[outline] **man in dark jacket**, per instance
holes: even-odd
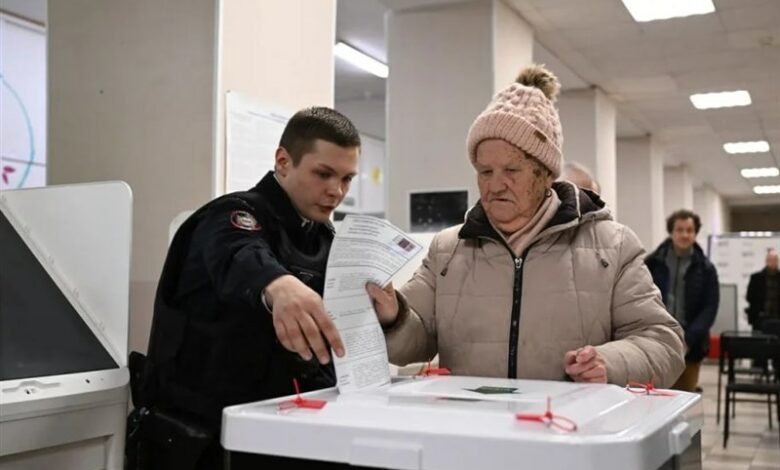
[[[760,329],[762,321],[771,318],[780,319],[780,271],[778,271],[778,252],[774,248],[767,251],[766,262],[766,267],[762,270],[751,275],[747,291],[747,300],[749,304],[746,310],[748,315],[748,321],[755,328]]]
[[[652,275],[654,282],[660,290],[667,309],[680,323],[684,330],[687,351],[686,356],[686,369],[672,388],[693,392],[697,388],[700,365],[709,348],[709,331],[716,317],[719,301],[719,286],[716,268],[706,257],[695,239],[701,227],[700,217],[690,210],[677,210],[667,220],[667,230],[670,237],[646,258],[646,263]]]
[[[199,209],[180,227],[171,244],[158,287],[147,359],[135,352],[131,360],[133,399],[136,409],[131,418],[127,452],[138,468],[220,468],[222,460],[219,441],[222,407],[292,394],[296,378],[303,392],[336,385],[329,349],[343,356],[343,343],[322,302],[325,268],[334,233],[328,217],[342,201],[357,170],[360,141],[358,132],[348,118],[329,108],[306,108],[293,116],[287,124],[275,155],[275,171],[269,173],[252,189],[219,197]],[[138,443],[130,441],[134,431],[140,435]],[[240,468],[240,462],[233,460],[232,468]]]

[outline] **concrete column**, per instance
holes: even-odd
[[[598,89],[593,88],[582,90],[573,90],[562,93],[559,99],[559,109],[564,137],[563,150],[564,160],[577,162],[589,168],[601,187],[601,196],[615,215],[617,211],[616,198],[617,194],[616,171],[616,110],[614,102]]]
[[[130,296],[130,349],[146,351],[156,285],[168,246],[168,226],[177,213],[197,207],[224,189],[224,92],[230,88],[271,104],[294,110],[306,105],[333,104],[333,66],[332,47],[335,34],[335,0],[290,0],[170,1],[73,0],[48,3],[49,137],[49,184],[123,179],[134,189],[134,218]]]
[[[469,192],[469,204],[476,203],[478,196],[475,173],[468,159],[465,142],[469,127],[478,114],[485,108],[496,90],[512,82],[521,69],[532,62],[532,30],[513,10],[500,1],[484,1],[406,8],[409,2],[385,0],[384,4],[391,8],[386,21],[389,66],[387,114],[388,190],[388,219],[403,229],[409,229],[409,193],[414,191],[465,190]]]
[[[684,165],[673,167],[664,167],[664,216],[667,217],[673,212],[679,209],[683,209],[694,210],[693,184],[689,169]]]
[[[710,235],[716,235],[728,232],[727,206],[720,195],[710,186],[705,185],[694,189],[693,200],[693,209],[701,218],[702,226],[698,237],[698,241],[704,250],[708,253],[708,240]]]
[[[650,137],[639,137],[641,138],[618,139],[616,147],[617,157],[617,203],[620,215],[618,221],[628,226],[638,235],[648,252],[652,251],[666,236],[665,226],[663,178],[663,154]]]

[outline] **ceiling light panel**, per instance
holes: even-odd
[[[748,91],[744,90],[737,90],[737,91],[705,93],[690,95],[690,100],[695,107],[700,110],[730,107],[747,106],[752,103],[751,97]]]
[[[776,167],[765,167],[763,168],[745,168],[740,171],[741,175],[745,178],[756,178],[771,177],[775,177],[780,175],[780,170]]]
[[[343,42],[338,42],[334,48],[334,54],[338,57],[365,71],[373,74],[381,78],[387,78],[389,73],[389,69],[387,65],[350,46]]]
[[[622,0],[624,5],[636,22],[645,22],[712,13],[715,9],[712,0]]]
[[[759,194],[780,194],[780,185],[763,185],[761,186],[754,186],[753,189],[754,193]]]
[[[745,142],[734,142],[726,143],[722,146],[726,152],[730,154],[759,153],[768,152],[770,148],[768,141],[747,141]]]

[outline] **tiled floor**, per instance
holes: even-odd
[[[716,424],[717,365],[704,364],[701,370],[700,385],[703,389],[705,424],[702,436],[703,470],[780,470],[780,440],[776,416],[777,412],[773,404],[773,428],[770,432],[767,416],[768,412],[766,404],[752,403],[737,403],[736,418],[732,419],[728,447],[723,450],[723,419],[722,415],[720,426]],[[721,400],[721,411],[723,405]]]

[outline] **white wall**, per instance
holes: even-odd
[[[471,2],[420,11],[395,11],[388,13],[387,25],[388,59],[391,71],[388,81],[388,120],[387,124],[388,180],[388,219],[402,229],[409,230],[409,196],[409,191],[445,189],[469,189],[469,203],[477,202],[478,194],[474,172],[467,155],[465,141],[469,127],[474,119],[488,103],[493,93],[492,24],[492,6],[486,2]]]
[[[493,14],[494,68],[494,91],[500,90],[514,82],[522,69],[530,65],[532,61],[534,40],[533,35],[533,30],[529,24],[512,9],[502,1],[496,0],[494,4]]]
[[[694,190],[694,198],[693,209],[700,217],[702,225],[699,235],[697,239],[700,244],[706,251],[707,247],[707,240],[710,235],[718,235],[728,231],[728,221],[723,214],[728,212],[727,207],[722,198],[714,189],[708,186],[702,186]]]
[[[673,167],[664,167],[664,215],[667,217],[676,210],[681,209],[694,210],[693,189],[693,185],[690,173],[686,166],[681,165]]]
[[[388,185],[388,218],[402,229],[409,229],[409,192],[423,190],[469,190],[469,205],[479,200],[475,174],[468,157],[465,142],[470,125],[491,99],[499,82],[502,89],[512,81],[523,66],[531,62],[532,34],[523,28],[525,23],[510,9],[498,0],[449,4],[419,9],[390,11],[387,18],[388,60],[391,72],[388,81],[388,105],[387,144],[389,172]]]
[[[601,187],[601,197],[613,211],[617,213],[616,164],[616,111],[614,103],[600,90],[593,88],[580,90],[572,90],[562,93],[559,99],[559,111],[563,133],[563,150],[564,160],[580,163],[589,168]]]
[[[381,140],[385,140],[386,132],[386,102],[384,97],[372,99],[356,99],[352,100],[336,101],[335,105],[335,109],[347,116],[355,125],[362,134],[366,134],[372,136]]]
[[[649,136],[640,138],[618,139],[616,148],[617,156],[617,201],[619,212],[618,221],[630,227],[638,236],[648,252],[652,251],[658,244],[666,238],[664,206],[663,177],[663,153]]]

